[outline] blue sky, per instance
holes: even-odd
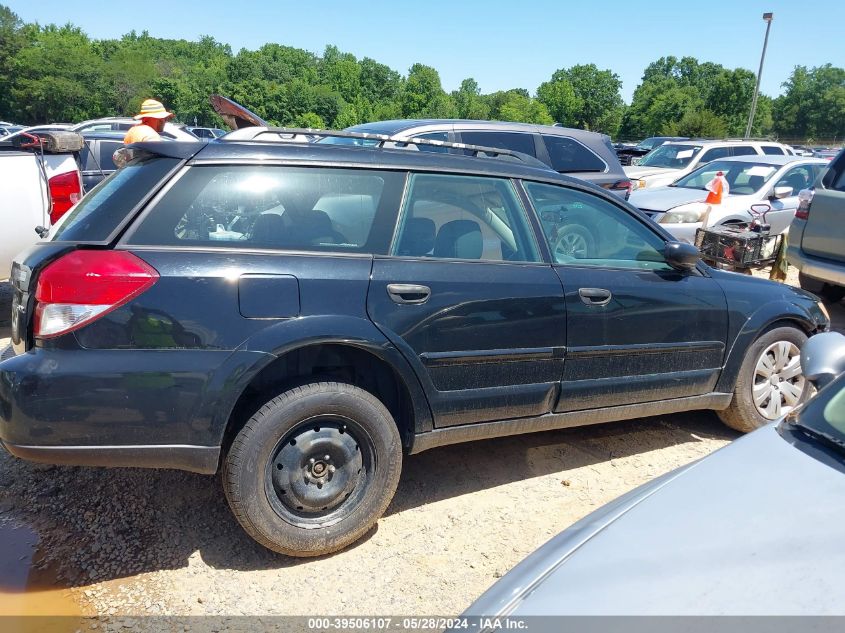
[[[648,2],[540,0],[433,1],[370,0],[366,2],[262,0],[225,0],[119,3],[109,0],[70,2],[63,0],[0,0],[25,20],[43,23],[74,23],[94,38],[116,38],[131,30],[146,30],[156,37],[194,39],[208,34],[238,50],[275,42],[320,53],[328,43],[359,57],[369,56],[405,74],[414,62],[435,66],[447,91],[456,89],[465,77],[474,77],[484,93],[521,86],[532,92],[557,69],[585,62],[615,71],[623,81],[623,96],[628,103],[646,65],[664,55],[686,56],[757,71],[765,29],[762,12],[774,11],[761,91],[775,97],[795,65],[845,64],[845,0],[714,0],[703,2],[652,0]],[[164,7],[149,11],[139,7]]]

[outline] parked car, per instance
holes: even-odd
[[[215,138],[218,138],[226,134],[226,131],[219,128],[199,127],[185,127],[186,130],[198,138],[202,139],[211,140]]]
[[[829,161],[836,157],[839,152],[839,149],[825,148],[818,148],[813,151],[812,156],[814,157],[823,159]]]
[[[468,120],[432,119],[428,120],[395,120],[361,124],[346,129],[353,132],[384,134],[401,139],[419,138],[507,149],[533,156],[559,173],[574,176],[607,189],[626,199],[630,195],[631,184],[621,167],[607,135],[571,128],[518,123]],[[318,142],[334,144],[348,144],[367,145],[375,142],[365,139],[350,139],[331,137]],[[424,151],[449,151],[444,148],[425,146]]]
[[[634,164],[638,164],[637,160],[659,146],[671,141],[684,141],[689,140],[688,137],[669,136],[657,137],[650,137],[631,147],[617,148],[616,153],[622,165],[626,166]]]
[[[789,151],[784,145],[772,142],[748,141],[720,141],[692,140],[690,141],[673,141],[665,143],[643,158],[638,165],[624,168],[625,173],[631,178],[634,190],[668,185],[702,165],[714,160],[747,155],[789,155]]]
[[[845,610],[845,599],[829,587],[840,586],[845,557],[838,544],[845,512],[841,499],[845,496],[845,355],[845,336],[830,332],[808,342],[813,354],[802,353],[805,374],[828,384],[803,409],[734,442],[707,457],[653,480],[588,515],[535,551],[491,587],[465,613],[467,622],[502,617],[597,615],[710,616],[802,616],[841,615]],[[489,630],[470,624],[470,630]]]
[[[140,122],[130,117],[106,117],[104,118],[85,121],[71,126],[70,130],[83,134],[87,132],[108,131],[117,131],[125,133]],[[186,130],[186,126],[168,121],[161,135],[163,139],[190,142],[195,142],[197,137]]]
[[[845,151],[840,151],[836,159],[832,160],[813,191],[807,190],[799,192],[799,205],[791,225],[787,256],[788,262],[799,270],[799,279],[801,287],[832,301],[840,301],[845,295],[845,210]]]
[[[0,139],[0,219],[3,229],[0,239],[0,282],[9,279],[13,257],[41,239],[35,228],[49,226],[60,219],[82,196],[82,186],[77,154],[82,145],[82,139],[76,134],[63,131],[42,131],[19,135],[10,135]]]
[[[16,125],[12,124],[7,124],[5,125],[0,125],[0,137],[7,136],[15,133],[25,129],[25,126]]]
[[[704,226],[747,225],[752,221],[751,205],[765,203],[772,209],[767,213],[767,222],[771,225],[770,234],[779,234],[788,228],[798,206],[798,192],[812,186],[821,172],[828,166],[823,160],[790,156],[760,156],[756,155],[717,160],[706,164],[667,186],[634,191],[629,201],[658,223],[678,239],[694,243],[696,230]],[[728,193],[717,206],[705,203],[708,192],[705,186],[721,171],[728,184]]]
[[[801,403],[809,391],[797,367],[798,349],[811,334],[828,329],[829,321],[816,296],[780,284],[708,268],[692,245],[680,243],[619,197],[589,183],[557,174],[531,157],[501,149],[456,147],[475,156],[392,148],[273,141],[279,130],[247,127],[207,143],[142,143],[132,147],[135,159],[86,196],[50,233],[49,239],[17,257],[14,268],[12,356],[0,364],[0,440],[9,452],[23,458],[57,463],[178,468],[210,474],[222,467],[224,491],[238,521],[253,538],[272,550],[298,556],[325,554],[350,545],[372,527],[392,499],[404,454],[464,441],[703,408],[718,409],[725,423],[743,431],[761,426]],[[777,392],[760,382],[776,355]]]
[[[80,160],[82,172],[83,188],[85,192],[91,191],[94,187],[117,170],[113,157],[114,152],[123,146],[124,132],[116,131],[87,131],[82,134],[85,142],[80,154]]]

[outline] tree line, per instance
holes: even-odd
[[[756,77],[751,71],[688,58],[663,57],[648,66],[629,106],[622,101],[620,77],[611,71],[588,63],[558,70],[532,94],[523,87],[483,94],[474,78],[465,79],[457,90],[445,92],[436,68],[415,63],[405,75],[368,57],[359,58],[328,45],[322,55],[274,43],[234,53],[230,46],[207,36],[195,41],[163,39],[133,31],[119,39],[90,39],[79,27],[25,23],[5,5],[0,5],[0,119],[26,123],[73,122],[97,117],[134,114],[143,98],[159,98],[185,123],[214,126],[222,123],[209,106],[208,96],[216,92],[234,99],[275,125],[342,128],[363,122],[398,118],[453,118],[486,119],[562,125],[604,132],[616,138],[635,139],[655,135],[721,137],[744,134]],[[753,134],[793,139],[841,139],[845,134],[845,69],[829,64],[814,68],[796,66],[780,97],[759,96]]]

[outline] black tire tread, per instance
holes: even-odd
[[[267,418],[280,408],[308,396],[321,393],[346,393],[365,400],[372,406],[382,410],[383,414],[392,422],[392,417],[380,400],[365,390],[346,383],[332,382],[316,382],[292,388],[268,401],[250,418],[236,436],[223,463],[222,476],[225,497],[237,521],[252,538],[271,551],[296,557],[309,557],[325,555],[339,550],[356,541],[372,528],[389,504],[394,494],[402,461],[401,442],[395,422],[392,426],[396,448],[388,458],[387,469],[397,471],[391,490],[385,490],[372,522],[364,523],[350,535],[341,535],[342,538],[328,539],[323,548],[306,550],[284,547],[263,531],[252,519],[246,509],[240,479],[237,475],[241,461],[251,456],[251,440],[260,425],[266,423]]]

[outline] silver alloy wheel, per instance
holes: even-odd
[[[587,254],[587,242],[583,235],[574,231],[565,233],[560,236],[555,246],[555,254],[579,258],[585,258]]]
[[[758,359],[755,369],[752,396],[758,412],[767,420],[775,420],[791,411],[799,402],[804,391],[805,383],[800,364],[800,351],[797,345],[788,341],[778,341],[768,346]]]

